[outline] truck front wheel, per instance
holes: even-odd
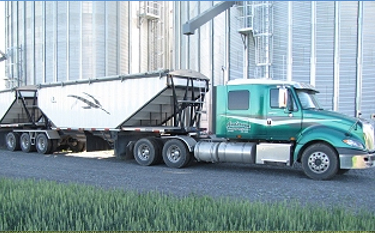
[[[189,163],[191,159],[191,155],[186,146],[183,142],[177,139],[172,139],[167,141],[164,145],[163,150],[163,159],[165,163],[168,167],[179,168],[181,168],[185,166]]]
[[[312,145],[311,145],[305,149],[302,155],[302,167],[305,174],[309,177],[316,180],[324,180],[331,179],[338,171],[339,167],[339,163],[337,154],[334,149],[327,145],[323,143],[317,143]]]
[[[138,164],[146,166],[153,165],[159,162],[160,160],[161,154],[160,156],[161,149],[158,143],[153,139],[144,138],[139,140],[135,143],[133,151],[135,160],[136,160]]]

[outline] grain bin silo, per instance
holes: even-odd
[[[8,57],[7,68],[8,87],[60,82],[70,80],[87,79],[112,75],[122,73],[136,73],[158,68],[166,68],[169,64],[169,50],[167,44],[170,36],[164,33],[169,21],[164,17],[169,17],[169,2],[141,1],[137,2],[105,1],[46,1],[26,2],[8,1],[6,5],[6,44]]]

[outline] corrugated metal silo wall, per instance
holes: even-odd
[[[190,36],[186,38],[189,45],[189,49],[186,52],[187,57],[189,57],[187,66],[188,65],[189,69],[198,70],[199,70],[199,59],[200,53],[198,52],[193,52],[195,51],[199,51],[199,46],[198,48],[199,43],[200,31],[199,29],[195,34]],[[200,2],[194,1],[187,1],[189,12],[186,16],[190,19],[196,16],[200,13]]]
[[[13,30],[7,37],[7,48],[23,48],[23,56],[18,58],[16,62],[23,65],[22,70],[22,82],[17,85],[30,85],[44,83],[49,83],[69,80],[86,79],[98,76],[103,76],[118,73],[117,50],[117,25],[116,20],[118,15],[116,10],[119,4],[118,2],[65,2],[61,1],[55,2],[44,2],[38,1],[34,2],[7,2],[6,7],[12,10],[8,13],[11,19],[7,26]],[[14,76],[9,78],[18,78]]]
[[[339,92],[338,111],[345,113],[352,116],[355,116],[356,92],[356,81],[357,77],[356,73],[357,65],[357,34],[358,2],[342,1],[338,3],[338,12],[340,20],[338,25],[339,29],[339,38],[338,42],[339,56],[340,57],[339,64]]]
[[[302,82],[309,83],[310,79],[310,73],[311,35],[311,3],[307,1],[294,1],[292,7],[292,16],[293,14],[292,23],[292,63],[293,61],[292,75],[293,79]]]
[[[274,79],[283,80],[287,80],[287,60],[288,38],[288,2],[273,2],[273,46],[272,71],[273,76],[271,77]],[[250,69],[249,75],[250,79],[254,77],[254,70],[252,73]],[[249,56],[250,58],[254,57],[254,53],[250,53]],[[250,68],[256,70],[253,64]]]
[[[7,1],[6,6],[6,13],[5,18],[7,22],[6,48],[21,48],[20,56],[17,57],[17,51],[12,53],[11,62],[19,64],[19,68],[9,65],[8,77],[13,80],[22,79],[15,86],[31,85],[43,83],[51,83],[71,80],[86,79],[114,75],[121,73],[131,73],[144,72],[158,68],[171,68],[169,67],[158,67],[164,62],[169,65],[169,49],[162,51],[165,38],[169,36],[167,31],[157,25],[164,20],[165,12],[158,12],[160,17],[153,18],[148,15],[143,18],[140,17],[142,2],[88,1],[77,2],[73,1],[50,1],[25,2]],[[163,62],[151,60],[150,56],[162,60]],[[153,19],[157,26],[150,26]],[[157,5],[164,2],[151,2]],[[159,36],[155,33],[166,33]],[[152,47],[157,41],[158,46]],[[155,43],[150,43],[151,38]],[[167,6],[166,11],[170,10]]]
[[[329,109],[333,109],[333,105],[332,98],[333,100],[334,66],[334,54],[335,32],[334,2],[317,2],[316,9],[316,77],[316,85],[315,85],[320,92],[319,96],[321,103],[323,107]]]
[[[239,8],[231,7],[229,14],[229,21],[230,25],[229,28],[229,64],[229,80],[238,79],[243,79],[244,55],[244,44],[241,37],[240,33],[237,31],[241,28],[242,22],[239,16],[242,12],[239,12]]]
[[[361,98],[362,104],[362,109],[363,117],[368,118],[370,115],[375,113],[375,65],[375,24],[374,26],[375,18],[375,3],[371,1],[364,1],[363,4],[363,71],[362,94]]]
[[[200,72],[204,74],[208,77],[211,77],[212,71],[211,61],[212,59],[211,55],[212,51],[211,46],[211,30],[212,26],[210,22],[208,22],[200,27],[199,30],[200,39],[199,44],[199,53],[198,57],[200,62],[199,63]],[[200,12],[203,12],[208,9],[212,6],[212,2],[208,1],[201,1],[200,3],[199,1],[200,7]]]
[[[226,12],[224,12],[216,16],[213,20],[213,29],[214,33],[213,40],[213,48],[214,54],[213,58],[214,70],[214,74],[213,79],[212,81],[215,86],[224,84],[224,71],[226,64],[226,46],[228,46],[226,43],[226,36],[225,38],[226,26],[225,17]],[[214,4],[218,3],[215,0]]]
[[[375,93],[372,89],[375,83],[375,78],[371,75],[375,72],[374,63],[374,26],[375,4],[371,2],[363,2],[363,16],[358,15],[360,2],[348,2],[344,1],[338,2],[293,2],[273,2],[273,43],[272,78],[284,80],[289,79],[314,84],[320,91],[319,98],[324,108],[338,111],[352,116],[356,116],[356,107],[362,111],[365,118],[369,118],[370,113],[375,113],[374,101]],[[253,46],[249,50],[249,77],[253,78],[254,60],[253,45],[250,38],[249,44]],[[363,56],[360,55],[359,46],[361,35],[363,39]],[[358,30],[361,17],[363,18],[363,31]],[[358,92],[356,90],[356,84],[363,80]],[[360,101],[355,97],[360,94]]]
[[[129,73],[129,67],[130,67],[129,63],[130,59],[129,54],[130,53],[129,48],[129,23],[130,19],[129,16],[130,6],[130,2],[125,2],[121,1],[118,9],[119,13],[118,24],[119,22],[118,29],[118,34],[119,38],[121,38],[119,41],[119,46],[118,50],[119,50],[118,58],[120,67],[119,68],[119,73]]]

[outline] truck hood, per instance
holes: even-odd
[[[348,131],[353,129],[357,123],[361,121],[357,118],[348,116],[337,112],[324,110],[318,110],[312,109],[314,110],[304,110],[303,117],[303,122],[307,124],[315,124],[328,125],[331,127],[340,128],[343,130]]]
[[[305,128],[315,125],[323,125],[330,128],[335,128],[340,131],[345,133],[347,136],[356,138],[363,142],[367,150],[371,151],[375,151],[375,142],[374,129],[372,125],[368,121],[364,119],[352,117],[339,113],[331,111],[323,110],[303,110],[303,124],[305,124]]]

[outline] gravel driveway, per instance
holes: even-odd
[[[281,201],[296,201],[302,204],[309,204],[331,206],[343,205],[353,210],[366,209],[375,213],[375,169],[365,170],[353,170],[328,181],[317,181],[307,178],[299,167],[291,168],[236,164],[219,164],[197,163],[182,169],[172,169],[163,164],[149,167],[140,166],[133,160],[120,160],[113,157],[112,151],[71,154],[56,153],[51,155],[45,155],[34,153],[11,152],[4,150],[0,150],[0,177],[27,178],[50,180],[65,183],[81,183],[110,189],[114,188],[126,190],[151,191],[151,190],[181,196],[192,194],[205,195],[216,197],[226,197],[256,201],[268,202]]]

